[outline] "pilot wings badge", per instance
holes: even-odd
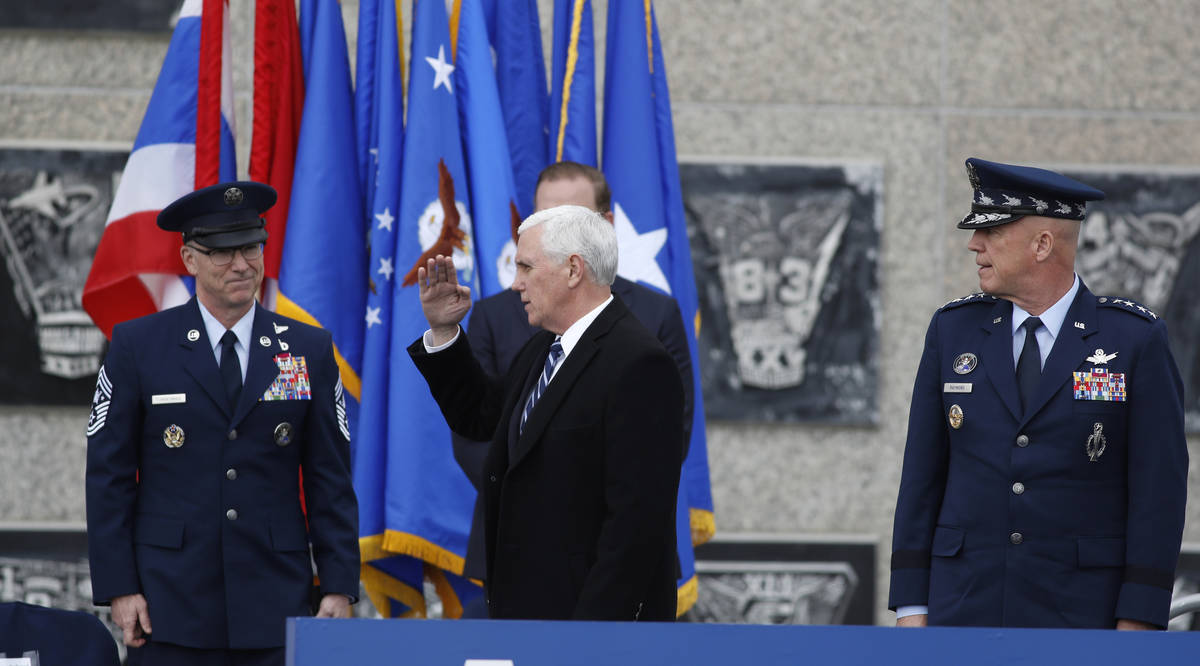
[[[1106,364],[1111,360],[1116,357],[1118,353],[1106,354],[1103,349],[1097,348],[1092,356],[1087,357],[1087,361],[1097,364]]]

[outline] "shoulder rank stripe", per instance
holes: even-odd
[[[972,303],[985,303],[992,304],[996,302],[997,297],[981,292],[977,292],[962,297],[951,300],[941,307],[940,310],[950,309]]]
[[[1099,305],[1112,308],[1121,309],[1140,316],[1152,321],[1158,319],[1158,315],[1144,306],[1131,300],[1111,297],[1099,297],[1097,301]]]

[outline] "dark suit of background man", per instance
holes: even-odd
[[[539,329],[530,324],[519,294],[510,288],[476,302],[473,307],[467,329],[474,354],[485,372],[501,378],[508,372],[517,353]],[[612,288],[636,319],[658,338],[678,366],[684,389],[683,434],[685,459],[691,432],[693,408],[693,382],[691,360],[682,315],[674,298],[616,275]],[[534,199],[535,209],[542,210],[561,205],[575,205],[593,208],[612,224],[611,194],[603,173],[596,168],[575,162],[565,161],[550,165],[539,174]],[[486,446],[458,435],[453,435],[454,456],[477,490],[482,489],[482,470]],[[477,504],[471,527],[463,575],[480,580],[486,578],[482,508]],[[485,609],[474,609],[469,605],[464,610],[464,617],[486,616]]]
[[[504,380],[488,376],[473,355],[467,337],[458,327],[471,305],[469,288],[458,285],[451,259],[439,256],[419,270],[420,298],[431,329],[408,348],[452,430],[473,439],[490,438],[481,497],[486,539],[486,590],[491,618],[607,620],[675,620],[675,508],[682,452],[683,389],[677,367],[662,346],[609,290],[618,264],[615,231],[600,215],[582,206],[562,206],[535,213],[521,225],[513,287],[525,305],[530,324],[543,328],[521,348]]]
[[[358,590],[357,508],[349,471],[349,441],[342,390],[329,333],[260,308],[254,301],[263,277],[262,245],[267,236],[261,216],[276,200],[275,190],[260,183],[240,182],[207,187],[182,197],[159,213],[158,226],[183,234],[182,261],[195,280],[196,296],[186,304],[116,326],[100,377],[88,429],[87,498],[88,538],[94,601],[112,606],[113,621],[122,627],[134,664],[283,664],[286,617],[311,614],[314,559],[321,584],[318,617],[347,617]],[[300,504],[299,470],[303,467],[308,526]]]
[[[962,625],[1142,629],[1165,626],[1182,535],[1188,463],[1182,407],[1182,386],[1160,317],[1128,299],[1094,296],[1074,273],[1075,252],[1086,201],[1104,198],[1100,191],[1050,171],[971,159],[966,164],[974,191],[972,210],[957,226],[974,231],[966,248],[976,253],[981,293],[953,300],[933,315],[916,378],[894,528],[890,601],[901,625]]]

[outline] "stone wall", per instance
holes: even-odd
[[[939,304],[977,288],[966,236],[952,225],[964,213],[970,193],[962,165],[967,156],[1056,167],[1200,167],[1200,43],[1191,38],[1200,28],[1200,16],[1190,0],[1158,0],[1133,4],[1111,0],[1014,1],[942,0],[831,2],[824,0],[659,0],[656,5],[671,87],[679,154],[699,158],[870,159],[885,164],[885,196],[880,271],[882,317],[879,356],[879,424],[875,427],[833,427],[708,421],[709,447],[718,531],[868,535],[878,540],[879,606],[885,605],[891,527],[912,381],[928,318]],[[165,51],[169,34],[0,30],[0,143],[34,145],[66,141],[131,146]],[[76,408],[0,407],[0,521],[83,521],[82,476],[87,405]],[[247,0],[234,0],[231,21],[241,49],[235,76],[243,91],[249,78],[252,10]],[[1200,541],[1200,475],[1193,473],[1185,541]],[[602,83],[606,1],[595,1],[598,79]],[[250,122],[247,96],[238,103],[238,125],[246,143]],[[540,0],[545,52],[549,54],[550,0]],[[353,53],[356,2],[342,2]],[[1200,459],[1200,439],[1191,438],[1192,460]],[[877,621],[890,623],[892,614],[880,609]]]

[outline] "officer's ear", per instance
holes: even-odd
[[[573,288],[580,284],[587,277],[586,268],[586,263],[580,255],[576,254],[572,254],[567,257],[566,263],[568,270],[568,274],[567,283],[568,287]]]
[[[198,260],[197,253],[189,248],[185,242],[180,248],[180,254],[184,265],[190,275],[195,276],[198,274]]]
[[[1045,261],[1051,256],[1055,243],[1054,235],[1051,230],[1044,227],[1041,227],[1035,231],[1030,239],[1030,248],[1033,254],[1033,258],[1035,262],[1040,263]]]

